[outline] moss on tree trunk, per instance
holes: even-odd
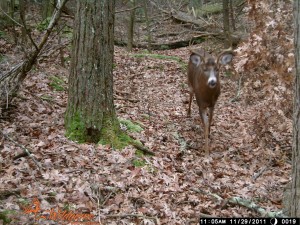
[[[73,140],[81,143],[86,142],[91,142],[98,143],[99,141],[112,144],[113,140],[117,139],[122,133],[119,127],[119,122],[116,115],[113,100],[113,78],[112,71],[113,67],[114,37],[114,22],[115,0],[83,0],[77,2],[77,8],[75,22],[73,48],[69,83],[68,104],[65,117],[66,136]]]

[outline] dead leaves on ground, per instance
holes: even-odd
[[[17,109],[11,117],[11,121],[1,121],[2,130],[16,141],[30,150],[43,167],[40,171],[33,161],[26,157],[13,161],[13,157],[22,152],[21,148],[6,140],[2,140],[0,182],[2,188],[20,191],[20,196],[13,195],[2,201],[1,209],[14,210],[21,213],[11,215],[14,224],[24,224],[34,217],[22,214],[21,199],[31,200],[36,196],[40,201],[43,212],[56,208],[67,208],[77,213],[83,212],[95,215],[95,221],[99,221],[103,224],[117,224],[121,221],[125,224],[133,223],[140,224],[184,224],[190,221],[197,222],[200,212],[220,217],[245,216],[259,216],[245,208],[231,205],[223,206],[224,202],[217,201],[210,196],[193,191],[205,190],[226,199],[235,196],[251,200],[270,210],[278,210],[282,207],[280,201],[283,187],[289,180],[291,169],[287,159],[287,153],[278,146],[272,148],[257,137],[254,123],[258,105],[247,105],[241,102],[230,103],[230,99],[235,96],[237,82],[229,77],[222,76],[222,93],[217,105],[211,135],[211,153],[209,157],[204,157],[203,144],[203,132],[196,104],[192,105],[192,118],[186,118],[187,98],[186,71],[179,62],[171,58],[160,59],[149,57],[135,57],[133,53],[128,53],[116,46],[114,77],[116,94],[120,97],[115,100],[118,117],[138,122],[143,125],[144,131],[132,134],[157,154],[152,157],[144,157],[145,167],[136,167],[131,163],[136,158],[135,149],[129,146],[121,151],[116,151],[107,146],[88,144],[79,145],[66,139],[64,135],[64,114],[68,91],[54,91],[49,84],[50,75],[68,76],[67,71],[60,68],[53,59],[37,68],[26,82],[20,96],[16,101]],[[188,50],[183,48],[177,50],[158,52],[160,54],[179,57],[184,63],[188,60]],[[49,221],[42,221],[38,224],[49,224]],[[126,101],[133,98],[138,101]]]

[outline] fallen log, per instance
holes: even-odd
[[[151,50],[160,50],[175,49],[183,47],[186,47],[190,45],[202,43],[208,37],[212,37],[217,38],[222,40],[225,39],[223,32],[215,33],[201,32],[197,32],[197,35],[183,39],[184,40],[179,40],[164,42],[155,42],[151,43],[151,47],[150,45]],[[242,37],[234,35],[232,35],[232,38],[233,46],[237,46],[237,45],[242,39]],[[146,43],[134,43],[133,46],[135,48],[147,48],[149,47],[148,43],[144,42]],[[116,40],[115,41],[115,45],[120,46],[125,46],[127,45],[126,41]]]

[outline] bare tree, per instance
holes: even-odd
[[[293,150],[292,159],[292,176],[291,193],[289,213],[291,217],[300,217],[300,34],[299,36],[300,28],[300,1],[294,1],[295,15],[294,14],[295,32],[295,58],[296,70],[294,94],[294,103],[293,126],[293,143],[292,152]]]
[[[130,12],[129,22],[128,31],[128,40],[127,47],[128,51],[132,51],[133,44],[134,30],[135,16],[135,12],[136,0],[132,0],[131,2],[130,0],[130,5],[132,8],[132,10]]]
[[[227,48],[231,47],[232,43],[231,39],[230,22],[229,4],[229,0],[223,0],[223,26],[225,37],[224,47]]]
[[[112,73],[113,65],[114,39],[114,26],[115,0],[81,0],[77,2],[74,32],[74,37],[70,75],[69,82],[68,104],[65,119],[66,134],[71,139],[80,142],[97,142],[107,138],[107,142],[111,142],[116,136],[120,130],[113,102],[113,77]]]

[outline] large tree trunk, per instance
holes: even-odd
[[[294,98],[293,131],[293,144],[292,151],[293,149],[292,164],[293,162],[292,169],[292,177],[291,194],[290,217],[300,217],[300,33],[299,35],[300,29],[300,1],[294,1],[295,7],[295,14],[294,18],[295,24],[295,52],[296,74],[295,81]]]
[[[71,139],[80,142],[97,142],[105,136],[109,139],[114,138],[115,134],[119,131],[119,124],[116,115],[113,100],[113,78],[112,71],[113,67],[114,37],[114,26],[115,0],[78,0],[75,21],[74,38],[71,67],[69,82],[69,96],[67,109],[65,119],[66,135]]]

